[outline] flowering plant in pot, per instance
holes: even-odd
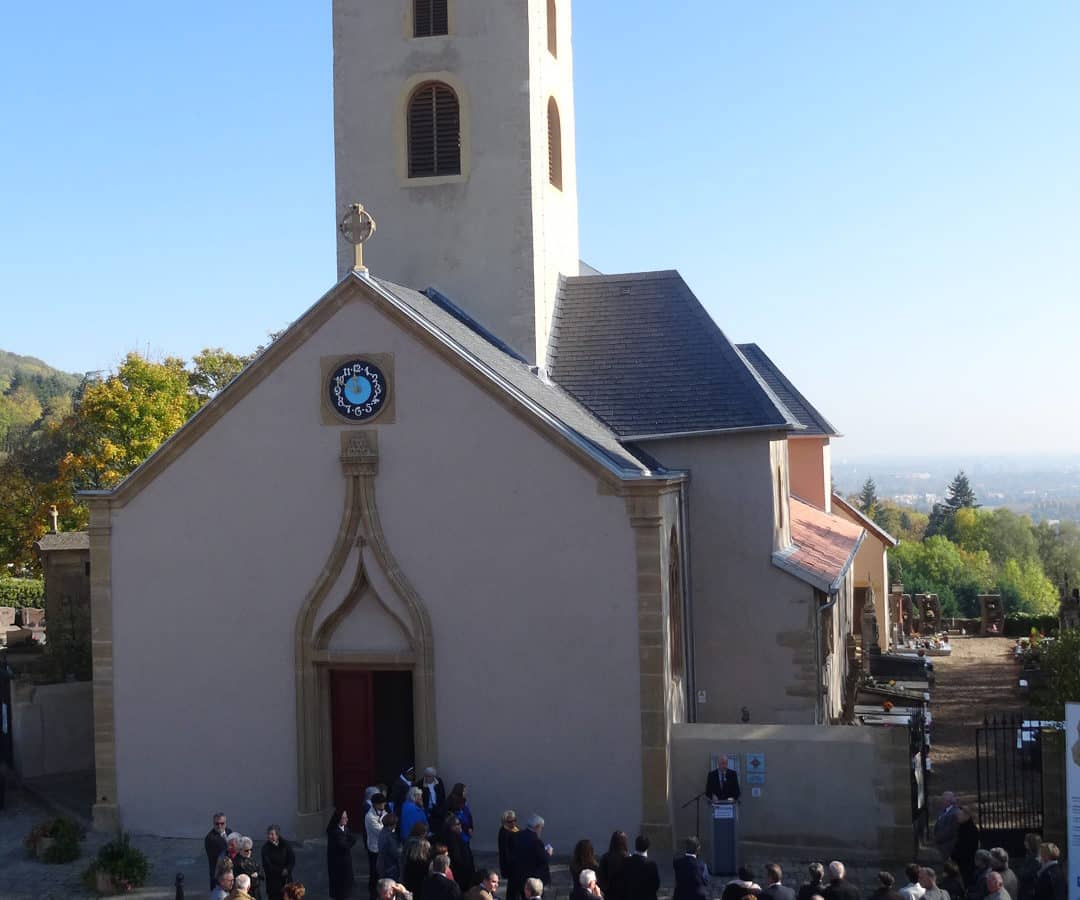
[[[131,845],[129,835],[122,832],[113,840],[102,846],[94,861],[84,873],[83,880],[85,885],[100,894],[107,895],[127,893],[144,884],[150,872],[149,861],[144,853]]]
[[[56,864],[67,863],[79,857],[79,845],[84,835],[83,829],[73,821],[63,818],[53,818],[39,823],[33,827],[24,839],[24,845],[30,854],[44,862]]]

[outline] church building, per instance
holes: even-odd
[[[570,0],[483,4],[449,0],[333,1],[337,221],[341,223],[338,282],[144,464],[113,490],[89,493],[98,826],[169,835],[201,835],[218,808],[251,834],[274,820],[291,837],[319,836],[335,803],[356,809],[366,787],[413,763],[469,785],[479,849],[491,849],[502,809],[547,815],[547,837],[565,854],[577,838],[644,829],[663,847],[674,839],[671,763],[671,730],[677,723],[768,723],[825,727],[844,718],[857,556],[867,532],[857,521],[832,514],[829,443],[838,434],[757,344],[732,344],[677,271],[601,274],[579,262]]]

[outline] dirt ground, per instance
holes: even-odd
[[[973,806],[977,803],[977,783],[975,753],[975,731],[985,717],[1025,713],[1025,703],[1018,688],[1019,666],[1013,660],[1014,639],[954,636],[952,640],[953,651],[951,657],[935,659],[936,686],[932,695],[931,757],[933,768],[931,792],[935,799],[931,806],[931,815],[937,812],[937,799],[943,790],[952,790],[960,795],[962,803]]]

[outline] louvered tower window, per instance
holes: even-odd
[[[549,180],[552,185],[561,190],[563,186],[561,123],[558,107],[555,98],[551,97],[548,104],[549,169]]]
[[[414,37],[423,37],[443,35],[448,35],[448,0],[413,0],[414,8]]]
[[[557,11],[556,0],[547,0],[547,32],[548,48],[551,55],[557,57],[558,44],[557,37]]]
[[[408,106],[408,169],[410,178],[419,178],[461,174],[460,108],[457,96],[448,85],[438,82],[429,82],[422,85],[412,94]]]

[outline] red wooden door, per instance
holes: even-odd
[[[334,800],[336,805],[349,811],[352,818],[358,820],[365,788],[375,782],[374,704],[373,678],[371,672],[362,671],[332,670],[330,676],[333,769],[334,773]]]

